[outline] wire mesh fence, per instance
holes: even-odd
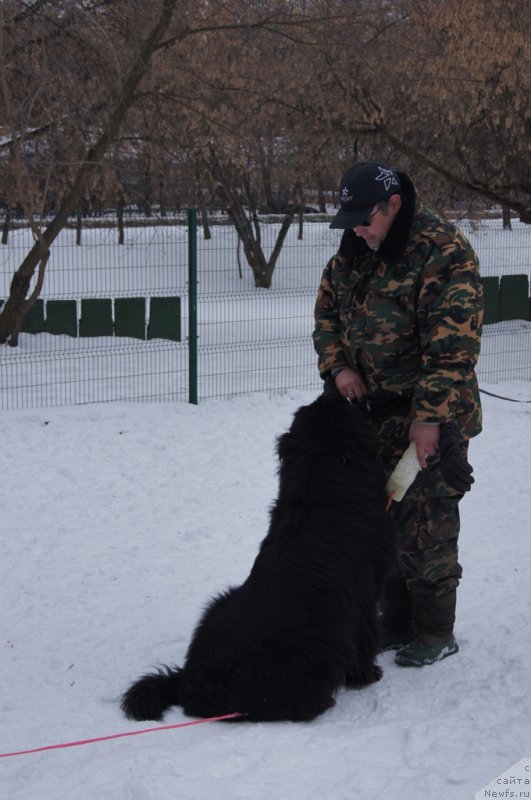
[[[185,341],[157,337],[148,339],[151,302],[161,297],[184,297],[187,293],[186,227],[182,225],[129,226],[123,245],[118,244],[118,232],[111,228],[89,228],[82,231],[81,242],[77,244],[77,230],[66,228],[52,247],[41,298],[44,330],[38,333],[22,333],[17,348],[0,347],[1,403],[3,408],[17,408],[75,404],[117,400],[187,400],[188,364]],[[12,275],[32,245],[31,235],[26,228],[11,231],[7,245],[0,248],[0,298],[6,298]],[[111,302],[111,336],[82,335],[82,305],[85,301],[104,297]],[[116,335],[120,332],[116,325],[118,303],[123,299],[144,299],[141,338]],[[52,322],[53,313],[68,312],[70,304],[75,304],[72,324],[67,327],[64,319]]]
[[[0,347],[0,404],[3,409],[40,407],[110,401],[186,401],[190,399],[190,284],[187,218],[129,222],[122,245],[115,227],[83,227],[80,240],[74,227],[65,229],[52,248],[43,291],[40,325],[22,333],[17,348]],[[258,288],[233,227],[227,224],[210,224],[210,239],[199,228],[197,250],[197,398],[223,398],[251,392],[280,393],[295,389],[320,389],[311,336],[316,291],[325,263],[338,247],[338,234],[324,221],[307,221],[301,230],[295,223],[290,229],[274,271],[271,289]],[[513,221],[513,231],[504,231],[500,220],[461,224],[480,256],[483,276],[530,274],[531,226]],[[479,376],[482,381],[494,383],[510,379],[531,380],[531,322],[514,320],[485,326]],[[12,276],[32,244],[29,230],[22,228],[10,232],[7,244],[0,246],[0,299],[7,297]],[[89,301],[97,299],[108,301],[108,335],[93,335],[84,320]],[[133,335],[123,335],[134,328],[119,326],[121,302],[143,300]],[[272,252],[281,222],[269,219],[261,222],[261,247],[267,260]],[[67,333],[53,321],[61,304],[70,303],[73,322]],[[154,314],[161,297],[178,304],[169,324]]]

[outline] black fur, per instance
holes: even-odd
[[[382,671],[374,663],[377,650],[376,608],[382,584],[394,562],[394,532],[390,515],[385,510],[385,479],[372,436],[367,429],[359,410],[333,391],[296,411],[290,430],[279,438],[277,447],[280,460],[278,497],[271,511],[270,526],[248,578],[241,586],[229,589],[210,602],[196,628],[182,668],[166,669],[140,678],[123,695],[121,706],[128,718],[160,720],[166,708],[177,704],[189,716],[208,717],[240,712],[250,721],[311,720],[334,704],[334,693],[342,686],[360,687],[379,680]]]

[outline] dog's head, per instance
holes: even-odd
[[[378,453],[378,442],[359,408],[341,396],[337,391],[331,392],[327,391],[310,404],[299,408],[295,413],[290,429],[277,439],[277,452],[282,465],[292,459],[311,456],[324,462],[339,459],[370,482],[385,483],[384,472]]]

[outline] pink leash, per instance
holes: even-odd
[[[233,713],[176,724],[156,727],[93,738],[60,744],[56,744],[32,749],[0,754],[0,758],[31,754],[46,751],[74,747],[126,737],[139,735],[152,732],[183,728],[204,723],[232,719],[245,715],[239,712]]]

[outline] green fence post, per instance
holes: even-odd
[[[188,209],[188,255],[189,307],[189,403],[198,405],[198,383],[197,328],[197,209]]]

